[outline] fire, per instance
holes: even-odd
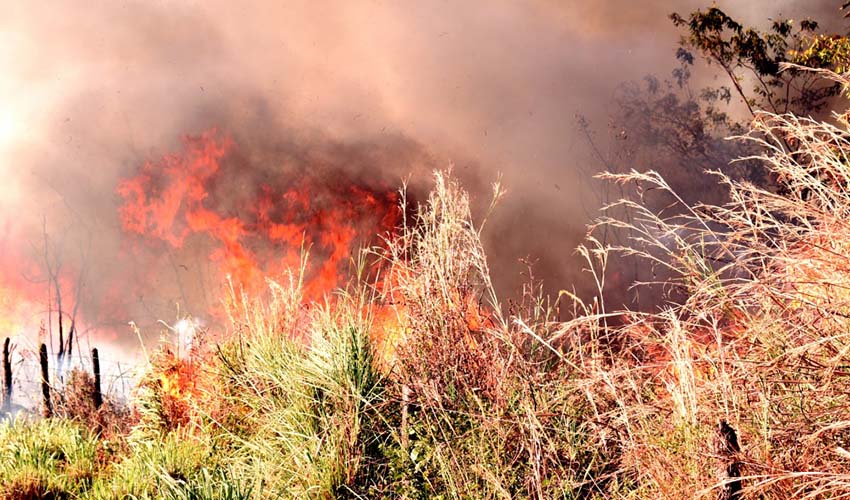
[[[23,291],[4,279],[0,286],[0,330],[9,334],[15,335],[21,332],[27,328],[27,319],[37,316],[45,307],[38,304]]]
[[[144,164],[136,176],[122,181],[117,190],[123,201],[119,213],[122,229],[140,238],[137,243],[180,249],[190,240],[201,242],[214,269],[213,281],[223,282],[228,276],[247,293],[257,293],[265,288],[265,277],[279,275],[300,265],[302,249],[307,249],[311,255],[305,283],[305,299],[316,300],[343,283],[349,258],[359,245],[381,242],[376,236],[391,236],[401,219],[398,196],[393,190],[367,186],[343,172],[327,172],[283,165],[274,170],[240,161],[235,141],[213,129],[198,136],[183,138],[183,151]]]
[[[304,274],[303,299],[316,302],[346,283],[351,255],[361,247],[391,241],[403,220],[395,187],[374,179],[365,180],[339,168],[297,164],[296,159],[266,166],[239,151],[236,141],[215,130],[183,138],[181,150],[144,163],[116,186],[119,203],[117,214],[123,236],[121,252],[139,252],[133,263],[162,262],[159,257],[180,254],[199,263],[192,272],[204,273],[201,283],[209,285],[231,283],[249,295],[259,295],[267,291],[267,279],[283,276],[301,266],[305,249],[310,254]],[[0,222],[0,329],[23,347],[16,352],[37,352],[40,342],[51,346],[51,367],[59,370],[81,354],[80,335],[96,335],[95,344],[118,339],[120,328],[138,312],[132,301],[141,301],[159,291],[161,270],[153,266],[138,265],[119,270],[109,266],[87,270],[87,257],[67,256],[62,245],[63,223],[46,219],[40,233],[9,216]],[[220,319],[224,308],[213,304],[208,311],[190,310],[199,319],[181,320],[175,326],[176,350],[164,353],[150,377],[142,382],[156,387],[178,424],[189,405],[201,393],[198,361],[186,356],[193,348],[192,337],[204,314]],[[376,325],[377,341],[397,342],[405,325],[388,307],[378,307]],[[216,297],[217,291],[203,289],[204,296]],[[67,355],[73,337],[74,359]],[[151,308],[151,316],[162,311]]]
[[[183,138],[183,150],[143,164],[135,176],[123,180],[116,189],[123,202],[118,213],[121,226],[136,251],[183,250],[190,246],[204,250],[202,255],[211,265],[209,283],[230,283],[250,296],[260,294],[267,289],[266,277],[275,278],[300,268],[304,249],[310,253],[303,288],[303,298],[308,301],[319,300],[344,283],[350,256],[362,245],[381,243],[384,238],[392,238],[401,221],[402,213],[397,192],[373,182],[368,185],[341,171],[330,172],[289,165],[258,165],[247,162],[232,139],[213,129],[198,136]],[[170,422],[178,424],[187,418],[189,407],[203,396],[202,385],[212,382],[197,368],[203,361],[192,354],[192,338],[198,330],[197,319],[183,319],[173,326],[176,350],[167,347],[157,356],[153,372],[143,384],[155,388]],[[388,310],[381,309],[379,314],[386,329],[398,330],[398,323],[388,320]],[[216,307],[206,312],[213,316],[222,316]]]
[[[3,225],[0,241],[0,335],[0,339],[5,336],[16,337],[27,342],[45,341],[45,327],[58,328],[59,312],[59,299],[61,300],[63,340],[67,340],[71,327],[80,328],[81,317],[72,313],[77,300],[75,282],[72,278],[77,271],[71,263],[65,263],[59,267],[52,258],[53,271],[45,270],[44,255],[39,258],[22,251],[22,242],[26,241],[20,229],[8,220]]]

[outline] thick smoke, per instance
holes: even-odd
[[[487,242],[499,288],[509,294],[522,282],[520,258],[528,256],[550,291],[574,287],[587,292],[579,261],[573,253],[597,207],[588,205],[585,190],[596,188],[588,173],[600,170],[575,124],[579,112],[599,126],[599,142],[605,148],[605,124],[617,84],[649,74],[668,75],[679,36],[666,15],[708,6],[702,1],[534,2],[330,2],[312,0],[277,2],[94,2],[6,3],[0,25],[0,199],[6,232],[3,245],[39,256],[46,231],[52,248],[69,269],[86,268],[86,287],[90,308],[102,307],[103,296],[123,294],[120,308],[96,313],[104,324],[121,330],[128,319],[148,324],[165,314],[174,295],[168,272],[151,272],[146,263],[128,261],[117,215],[117,182],[134,174],[145,161],[180,149],[180,137],[216,127],[232,136],[245,159],[268,173],[287,160],[321,158],[361,179],[377,178],[395,185],[411,175],[415,186],[427,185],[429,170],[453,163],[480,205],[486,204],[487,186],[501,171],[510,194],[491,222]],[[718,4],[748,22],[763,23],[769,17],[807,15],[836,19],[839,0],[798,1],[738,0]],[[147,286],[118,290],[108,288],[123,273]]]

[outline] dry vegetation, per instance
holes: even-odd
[[[229,320],[225,341],[198,343],[190,354],[179,358],[165,345],[154,355],[128,416],[111,409],[95,411],[73,390],[67,397],[66,418],[9,422],[0,426],[0,491],[5,498],[564,498],[704,498],[817,499],[850,497],[850,128],[842,116],[833,125],[786,115],[760,114],[746,140],[758,143],[762,167],[786,188],[779,193],[717,175],[729,191],[728,204],[687,206],[653,172],[603,176],[632,187],[635,197],[607,209],[629,217],[600,219],[582,252],[601,295],[587,304],[564,292],[576,314],[569,322],[554,321],[551,305],[531,290],[508,312],[497,300],[467,196],[449,173],[436,173],[434,189],[412,224],[379,255],[383,276],[378,287],[358,280],[325,303],[304,303],[300,272],[270,282],[267,297],[248,297],[232,287],[226,301]],[[607,311],[603,299],[606,262],[611,252],[622,252],[656,267],[665,287],[683,299],[653,313]],[[658,215],[639,202],[647,190],[666,191],[675,205]],[[592,236],[604,225],[629,237],[627,246],[608,247]],[[72,386],[83,393],[90,382],[80,377]]]

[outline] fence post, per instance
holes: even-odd
[[[67,347],[67,352],[65,358],[65,366],[66,372],[69,367],[72,360],[73,352],[73,340],[75,332],[75,323],[73,320],[68,334]]]
[[[50,395],[49,375],[48,366],[48,353],[46,344],[42,343],[40,349],[40,360],[42,380],[41,381],[42,391],[44,406],[44,416],[49,419],[53,414],[53,408]]]
[[[721,421],[717,429],[715,441],[715,451],[720,462],[718,478],[723,484],[719,494],[719,500],[742,500],[741,462],[737,459],[740,448],[736,431],[725,421]]]
[[[101,375],[99,359],[99,353],[97,347],[92,350],[92,358],[94,378],[94,389],[93,398],[96,409],[100,407],[103,403],[101,385]]]
[[[10,338],[7,337],[4,342],[3,353],[3,395],[4,393],[3,402],[3,407],[7,409],[11,409],[12,381]]]
[[[409,453],[409,410],[411,395],[411,391],[410,386],[405,383],[402,386],[402,398],[401,421],[401,445],[404,452]]]

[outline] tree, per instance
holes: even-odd
[[[631,82],[621,85],[616,97],[618,111],[610,120],[616,129],[612,139],[618,145],[617,156],[631,168],[650,168],[661,171],[674,187],[691,201],[713,197],[693,177],[706,170],[722,170],[728,175],[781,191],[785,189],[780,179],[768,179],[760,168],[747,162],[729,163],[733,159],[749,155],[748,145],[724,140],[747,130],[748,118],[734,111],[735,95],[743,102],[750,119],[760,110],[806,116],[826,112],[841,92],[840,84],[799,66],[841,72],[850,68],[850,36],[817,32],[821,26],[815,20],[774,20],[767,31],[744,26],[716,6],[705,10],[696,10],[686,17],[674,12],[669,17],[684,32],[675,55],[678,65],[667,79],[660,81],[656,76],[647,76],[642,84]],[[712,67],[719,67],[727,83],[695,89],[692,80],[692,69],[700,59]],[[788,150],[793,150],[793,144],[786,144]]]
[[[735,92],[743,101],[751,115],[760,109],[778,113],[790,113],[805,115],[822,111],[841,90],[839,83],[827,81],[810,72],[788,67],[789,64],[832,69],[846,67],[849,43],[846,36],[816,34],[820,24],[810,19],[802,20],[796,29],[794,20],[775,20],[768,31],[760,31],[752,27],[745,27],[716,6],[704,11],[698,10],[690,14],[687,19],[677,13],[669,15],[674,24],[685,30],[676,58],[689,65],[693,65],[695,52],[709,64],[719,66],[727,77]],[[718,87],[715,91],[729,93],[729,87]],[[750,81],[753,88],[747,90]]]

